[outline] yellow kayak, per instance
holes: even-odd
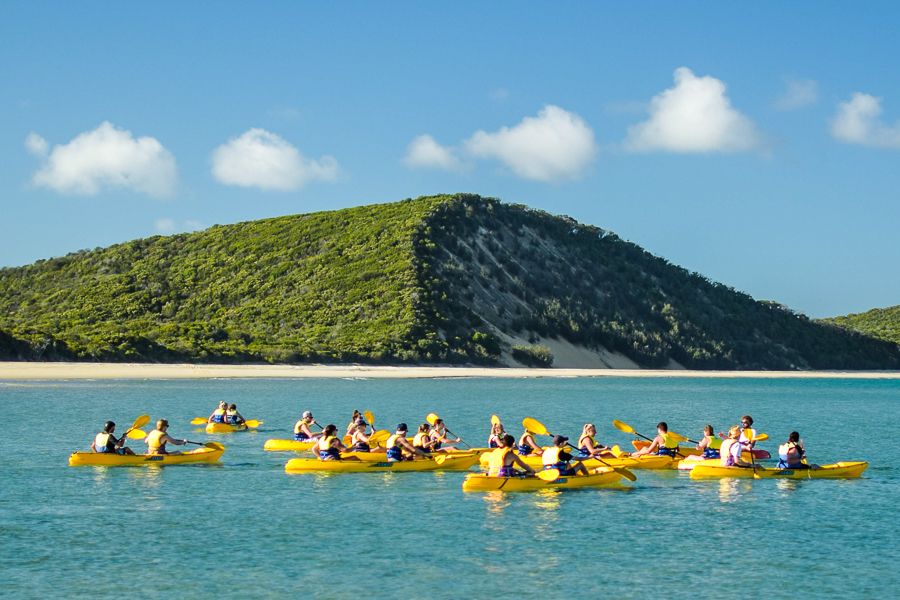
[[[153,455],[147,454],[123,455],[110,453],[74,452],[69,456],[69,466],[141,466],[164,465],[178,465],[200,463],[213,463],[219,460],[224,451],[224,445],[215,448],[204,447],[178,454]]]
[[[840,462],[807,469],[783,469],[767,467],[730,467],[719,464],[709,464],[705,462],[697,465],[692,469],[690,475],[692,479],[713,478],[751,478],[804,479],[825,479],[858,478],[868,466],[868,462],[858,461],[851,462]]]
[[[586,459],[581,462],[589,469],[608,466],[632,469],[659,470],[675,468],[680,459],[659,455],[644,455],[637,457],[603,458],[604,464],[595,459]],[[529,467],[535,469],[543,468],[542,458],[536,455],[520,457]],[[479,461],[480,467],[487,470],[490,460],[490,453],[480,455]]]
[[[533,491],[547,489],[568,489],[616,486],[621,483],[622,476],[613,470],[603,467],[588,475],[581,475],[561,477],[553,481],[545,481],[537,477],[499,477],[474,473],[467,475],[462,485],[462,491],[467,492],[482,492],[501,491],[508,492]]]
[[[301,452],[310,450],[315,443],[315,440],[304,441],[300,441],[289,439],[270,439],[265,441],[264,448],[265,451],[288,451]]]
[[[228,433],[240,431],[244,431],[248,429],[247,425],[242,423],[237,425],[224,423],[207,423],[205,430],[207,434]]]
[[[333,460],[323,461],[316,458],[297,458],[289,460],[285,466],[285,471],[289,473],[316,472],[342,472],[351,473],[374,472],[452,470],[466,471],[477,462],[477,456],[473,454],[453,454],[443,455],[433,458],[393,462],[382,461],[377,462],[358,460]]]

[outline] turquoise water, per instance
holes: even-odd
[[[177,594],[182,597],[281,597],[292,594],[340,598],[355,596],[425,598],[598,594],[602,597],[694,596],[813,597],[873,597],[891,593],[899,583],[898,448],[891,432],[900,413],[900,381],[648,379],[602,379],[514,380],[243,380],[0,384],[0,405],[8,423],[0,444],[0,595],[19,597]],[[771,450],[794,428],[801,432],[813,461],[869,460],[864,479],[844,481],[691,481],[686,473],[640,471],[631,489],[491,495],[461,493],[462,473],[288,475],[282,470],[288,454],[262,452],[264,439],[285,436],[301,410],[309,408],[322,421],[345,425],[353,408],[374,411],[378,427],[417,423],[431,410],[441,414],[452,429],[476,445],[484,445],[491,413],[498,413],[515,433],[523,416],[535,416],[552,429],[575,437],[586,419],[598,424],[600,441],[627,444],[630,438],[612,428],[609,421],[618,418],[649,434],[661,418],[682,434],[696,434],[709,421],[720,431],[747,412],[773,440],[763,445]],[[112,418],[123,428],[142,412],[170,419],[174,436],[223,441],[228,448],[220,466],[103,469],[66,467],[68,453],[86,447],[104,420]],[[266,420],[260,432],[207,436],[188,424],[191,418],[208,414],[220,398],[235,402],[246,417]]]

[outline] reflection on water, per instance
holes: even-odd
[[[489,515],[502,515],[504,509],[510,505],[510,502],[507,494],[499,491],[492,491],[483,495]],[[488,521],[487,525],[490,529],[494,521]]]
[[[149,467],[129,469],[129,477],[133,483],[140,486],[146,490],[151,490],[159,487],[162,482],[163,466],[149,466]]]
[[[800,484],[800,480],[782,479],[776,479],[776,488],[778,491],[780,496],[786,496],[790,495],[797,490]]]
[[[718,491],[720,503],[731,503],[736,501],[743,494],[749,492],[752,488],[752,484],[748,481],[736,478],[724,478],[719,480],[719,487]]]

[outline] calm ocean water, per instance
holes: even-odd
[[[113,382],[0,383],[0,407],[8,421],[0,441],[0,597],[88,597],[177,595],[181,597],[375,597],[438,598],[568,596],[585,593],[605,598],[719,596],[844,598],[892,595],[900,584],[897,566],[900,555],[900,448],[892,432],[900,415],[900,381],[649,379],[599,379],[515,380],[245,380]],[[288,475],[282,470],[288,454],[262,452],[264,439],[286,436],[301,410],[312,409],[320,421],[345,425],[353,408],[374,411],[379,428],[419,423],[429,411],[439,412],[453,430],[475,445],[484,445],[491,413],[498,413],[514,434],[523,416],[535,416],[553,430],[576,436],[585,420],[597,423],[600,441],[627,444],[630,438],[611,427],[611,419],[622,419],[648,435],[660,419],[679,432],[696,435],[708,421],[721,431],[748,412],[772,439],[762,445],[772,451],[793,428],[801,432],[813,461],[866,460],[871,464],[863,479],[846,481],[691,481],[686,473],[640,471],[631,489],[498,495],[461,493],[462,473]],[[141,469],[68,468],[69,452],[86,448],[106,418],[119,422],[119,433],[143,412],[169,419],[174,436],[223,441],[228,446],[221,465]],[[265,420],[261,431],[212,437],[196,431],[189,419],[208,414],[220,398],[236,403],[245,417]]]

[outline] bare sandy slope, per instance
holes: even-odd
[[[545,369],[411,366],[321,365],[205,365],[183,364],[86,363],[42,362],[0,362],[0,380],[149,379],[259,378],[429,378],[462,377],[519,378],[548,377],[694,377],[717,378],[836,378],[859,379],[900,379],[900,371],[870,372],[803,371],[799,372],[751,371],[707,371],[592,368],[564,368]]]

